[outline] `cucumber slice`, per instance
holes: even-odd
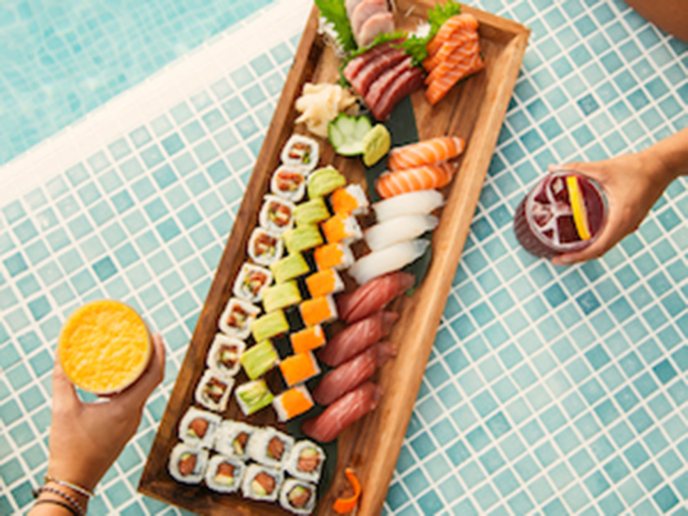
[[[356,117],[344,114],[340,114],[336,119],[329,123],[328,128],[328,138],[337,153],[344,156],[354,156],[363,154],[363,140],[372,127],[370,120],[364,116]]]

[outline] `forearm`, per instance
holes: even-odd
[[[688,175],[688,127],[671,136],[664,139],[641,153],[645,155],[657,165],[660,173],[670,181],[682,175]]]

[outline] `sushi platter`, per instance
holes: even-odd
[[[381,511],[434,339],[527,44],[529,30],[515,22],[447,0],[316,0],[271,124],[138,486],[142,493],[200,514],[376,514]]]

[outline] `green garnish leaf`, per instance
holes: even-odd
[[[443,24],[450,18],[461,13],[461,5],[453,0],[449,0],[443,4],[438,4],[429,10],[427,16],[430,27],[427,35],[423,36],[413,35],[404,41],[401,46],[413,59],[415,65],[420,66],[424,60],[428,57],[427,45],[435,36]]]
[[[347,56],[347,61],[365,53],[378,45],[392,41],[404,40],[407,36],[406,32],[402,31],[393,31],[395,32],[378,34],[371,43],[352,52]]]
[[[334,28],[337,34],[337,40],[345,52],[350,52],[355,51],[357,47],[346,9],[344,0],[314,0],[321,14]]]

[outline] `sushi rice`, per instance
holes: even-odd
[[[295,514],[302,515],[307,515],[312,513],[315,507],[317,497],[316,486],[302,480],[294,479],[289,478],[285,481],[281,489],[279,500],[281,506],[286,510]],[[305,500],[305,503],[296,505],[301,499]]]
[[[188,444],[195,447],[206,448],[211,448],[214,442],[216,432],[222,420],[219,415],[194,407],[190,407],[182,418],[179,425],[178,432],[179,439]]]
[[[242,481],[245,469],[245,464],[239,460],[221,455],[213,455],[208,462],[205,474],[205,483],[211,490],[222,493],[232,493],[238,491]],[[232,476],[218,475],[218,469],[224,465],[232,466]]]
[[[427,215],[444,205],[444,197],[439,191],[433,190],[423,190],[395,196],[389,199],[378,202],[372,205],[378,222],[383,222],[398,217],[406,215]]]
[[[208,368],[220,371],[230,376],[235,376],[238,372],[240,368],[240,359],[245,350],[246,346],[245,342],[241,340],[221,334],[217,334],[206,357],[206,361]]]
[[[306,171],[302,168],[282,165],[274,172],[271,181],[271,192],[275,195],[288,201],[295,203],[302,200],[306,191]],[[284,189],[281,185],[285,184],[285,180],[289,187]]]
[[[256,428],[243,422],[230,420],[223,420],[216,432],[214,448],[220,453],[228,457],[244,460],[248,458],[248,446]],[[242,433],[248,436],[246,442],[243,446],[237,439]]]
[[[268,266],[274,263],[280,259],[284,252],[284,245],[280,234],[269,231],[261,227],[257,227],[252,232],[249,240],[247,249],[249,257],[256,263],[264,266]]]
[[[242,495],[246,498],[258,501],[276,501],[283,481],[283,473],[276,469],[267,466],[256,464],[251,464],[246,469],[242,485]],[[269,477],[275,482],[270,492],[266,492],[260,481],[261,474],[264,474],[263,478]]]
[[[293,134],[285,145],[281,153],[281,161],[286,165],[300,168],[306,173],[310,172],[318,165],[319,159],[319,145],[314,139],[298,134]]]
[[[260,309],[251,303],[232,296],[228,302],[226,307],[222,315],[219,320],[219,329],[228,336],[242,339],[247,337],[250,333],[250,323],[255,320],[260,313]]]
[[[430,215],[405,215],[388,220],[377,224],[369,228],[365,232],[365,239],[368,246],[372,251],[378,251],[397,243],[413,240],[427,232],[435,229],[439,222],[437,217]]]
[[[324,463],[326,459],[326,454],[322,448],[310,440],[299,440],[293,447],[289,458],[286,464],[286,471],[291,475],[297,478],[315,483],[318,483],[322,472]]]
[[[426,251],[431,243],[427,240],[423,239],[419,239],[398,243],[390,246],[380,251],[373,252],[359,259],[348,271],[349,275],[354,278],[359,285],[361,285],[381,275],[399,270],[413,262],[422,256]]]
[[[259,215],[259,223],[261,227],[273,233],[280,234],[287,230],[292,228],[295,220],[294,216],[295,210],[295,205],[291,202],[275,195],[266,195]]]
[[[185,443],[178,443],[173,449],[170,455],[168,466],[168,470],[171,476],[179,482],[186,484],[197,484],[201,482],[206,468],[209,454],[207,450],[191,446]],[[180,467],[180,462],[188,460],[191,456],[195,457],[193,468],[188,474],[184,474]]]
[[[279,468],[283,468],[287,461],[294,443],[294,438],[271,427],[264,427],[256,430],[249,441],[248,448],[248,454],[250,458],[256,462],[269,466]],[[272,455],[273,452],[277,453],[280,449],[282,454],[278,457]]]
[[[204,373],[196,387],[195,394],[195,398],[196,402],[210,410],[218,412],[225,412],[234,383],[234,378],[217,370],[207,369]],[[215,391],[215,395],[210,396],[207,391],[208,387]]]

